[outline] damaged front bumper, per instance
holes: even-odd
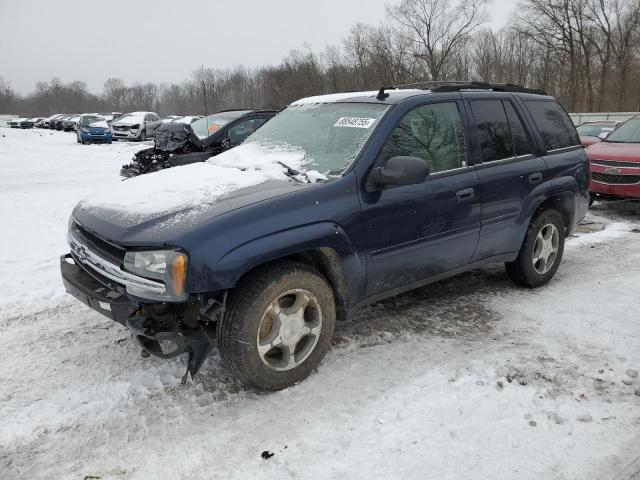
[[[60,257],[61,276],[66,290],[89,307],[128,328],[135,342],[149,353],[161,358],[173,358],[188,352],[188,362],[186,371],[182,381],[186,382],[187,378],[196,374],[211,351],[215,340],[215,329],[207,320],[223,312],[223,303],[211,302],[207,316],[201,321],[203,311],[199,302],[196,298],[180,304],[162,303],[146,303],[134,301],[117,285],[88,268],[84,268],[72,254],[67,254]]]

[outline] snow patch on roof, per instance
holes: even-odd
[[[349,99],[356,99],[359,97],[370,98],[374,98],[378,95],[379,91],[365,91],[341,93],[313,96],[300,99],[292,103],[291,105],[306,105],[322,103],[333,103]],[[391,95],[398,92],[405,94],[408,92],[418,94],[428,93],[428,90],[416,89],[388,89],[384,91]]]

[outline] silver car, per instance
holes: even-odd
[[[122,139],[127,140],[143,141],[153,136],[156,129],[163,123],[155,112],[133,112],[124,115],[114,120],[111,124],[111,128],[114,140]]]

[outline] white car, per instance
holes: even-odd
[[[150,137],[153,137],[154,131],[163,123],[155,112],[133,112],[124,115],[112,121],[111,126],[113,134],[113,139],[120,140],[118,139],[143,141]]]
[[[204,117],[200,115],[196,115],[194,116],[186,116],[173,120],[173,123],[178,123],[191,124],[200,119]]]

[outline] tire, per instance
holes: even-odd
[[[79,135],[77,135],[77,143],[82,143],[81,139]]]
[[[506,271],[511,280],[520,285],[531,288],[542,286],[551,280],[555,274],[560,264],[563,255],[565,239],[565,224],[562,216],[557,210],[547,209],[536,214],[531,221],[528,228],[518,256],[514,262],[505,263]],[[541,260],[534,261],[537,257]]]
[[[320,365],[330,346],[335,326],[335,304],[332,290],[326,280],[314,269],[296,262],[286,261],[259,269],[246,277],[230,294],[225,315],[218,322],[217,329],[218,347],[224,365],[236,379],[248,387],[271,391],[287,388],[305,379]],[[294,354],[286,354],[293,347]],[[308,334],[296,339],[308,330]],[[282,316],[276,314],[282,312]]]
[[[138,141],[143,142],[146,140],[146,134],[145,129],[142,129],[139,136]]]

